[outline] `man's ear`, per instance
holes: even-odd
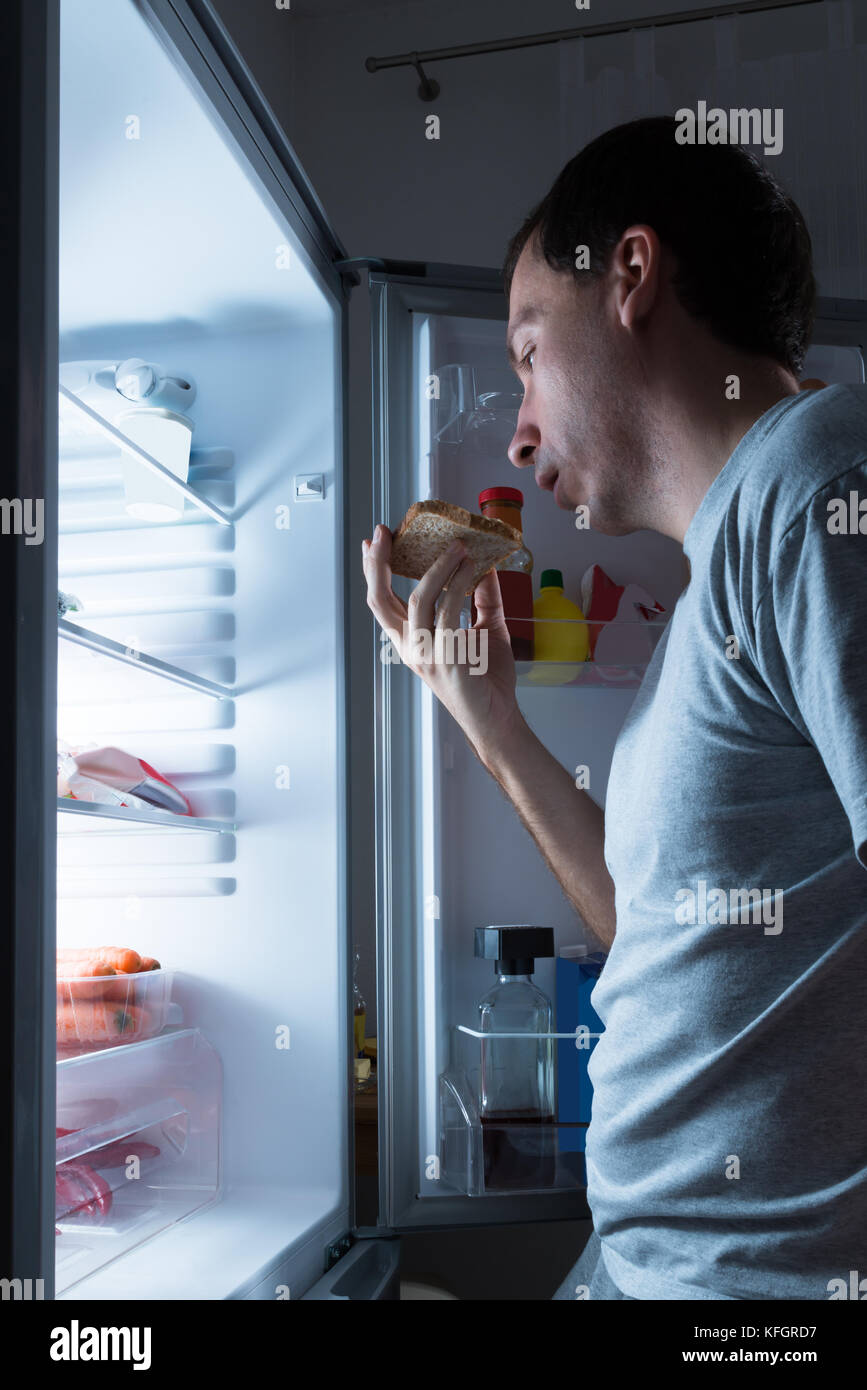
[[[615,301],[618,315],[624,327],[631,328],[650,312],[658,293],[662,251],[659,239],[653,228],[645,224],[636,224],[626,229],[613,253],[611,267],[615,280]]]

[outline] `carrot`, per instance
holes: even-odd
[[[60,963],[62,967],[58,972],[59,977],[65,980],[80,978],[90,978],[101,976],[113,975],[116,973],[114,967],[101,961],[89,959]]]
[[[110,947],[95,948],[74,948],[58,950],[57,954],[58,966],[65,966],[80,962],[100,963],[111,966],[116,973],[139,973],[141,968],[141,956],[130,948]]]
[[[146,956],[140,956],[140,970],[143,972],[162,969],[161,965],[159,961],[152,957]]]
[[[135,976],[118,973],[98,984],[99,992],[103,999],[126,1006],[135,1004]]]
[[[150,1025],[150,1016],[143,1010],[96,999],[58,1007],[56,1017],[58,1046],[63,1046],[102,1042],[133,1041],[144,1033]]]
[[[98,954],[102,962],[112,965],[117,973],[132,974],[141,972],[141,958],[137,952],[127,948],[108,947],[110,948],[101,948]]]
[[[100,962],[82,961],[58,967],[57,992],[58,1003],[65,1004],[84,999],[91,999],[104,996],[108,991],[105,977],[115,978],[116,973],[113,968]]]

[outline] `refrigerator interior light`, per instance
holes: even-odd
[[[115,426],[184,482],[188,479],[192,424],[188,417],[161,407],[145,406],[124,412],[117,417]],[[178,520],[183,516],[184,499],[182,494],[131,454],[124,453],[122,461],[126,512],[137,519],[149,522],[164,523]]]

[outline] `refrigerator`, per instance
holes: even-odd
[[[284,135],[208,0],[13,0],[0,19],[9,163],[2,275],[10,328],[2,386],[13,441],[4,487],[2,578],[8,727],[2,752],[5,1076],[4,1081],[5,1266],[25,1296],[65,1299],[382,1299],[396,1297],[402,1232],[588,1217],[579,1142],[588,1117],[551,1123],[557,1175],[509,1190],[488,1185],[476,1102],[478,998],[491,986],[491,962],[473,958],[473,929],[494,922],[552,926],[559,946],[596,945],[454,724],[407,669],[388,661],[372,617],[350,662],[350,602],[363,582],[349,508],[347,388],[357,373],[370,380],[373,429],[368,521],[396,525],[412,501],[440,496],[477,512],[480,488],[518,482],[504,456],[518,410],[517,385],[504,365],[505,299],[497,270],[349,258]],[[532,727],[566,767],[585,766],[600,805],[617,734],[658,635],[647,626],[642,651],[617,667],[572,671],[556,685],[519,666],[519,700]],[[569,593],[592,563],[647,589],[669,615],[687,578],[679,546],[645,532],[628,553],[526,495],[523,526],[536,568],[560,567]],[[355,1201],[352,942],[369,907],[376,962],[377,1175],[374,1214],[360,1221]],[[121,748],[166,778],[189,812],[58,782],[58,745],[67,759],[97,748]],[[865,305],[824,300],[806,376],[864,381]],[[55,950],[85,952],[112,942],[159,963],[91,997],[55,966]],[[349,353],[350,296],[369,295],[372,341],[366,354]],[[350,787],[351,748],[372,743],[371,785]],[[538,961],[536,984],[556,996],[555,960]],[[365,875],[352,869],[352,841],[374,845]],[[129,1030],[96,1047],[88,1027]]]

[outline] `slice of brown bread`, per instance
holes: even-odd
[[[466,594],[471,594],[483,576],[523,544],[521,533],[504,522],[472,513],[461,506],[438,500],[413,503],[393,535],[390,566],[393,574],[420,579],[453,540],[460,539],[465,545],[468,556],[476,562]]]

